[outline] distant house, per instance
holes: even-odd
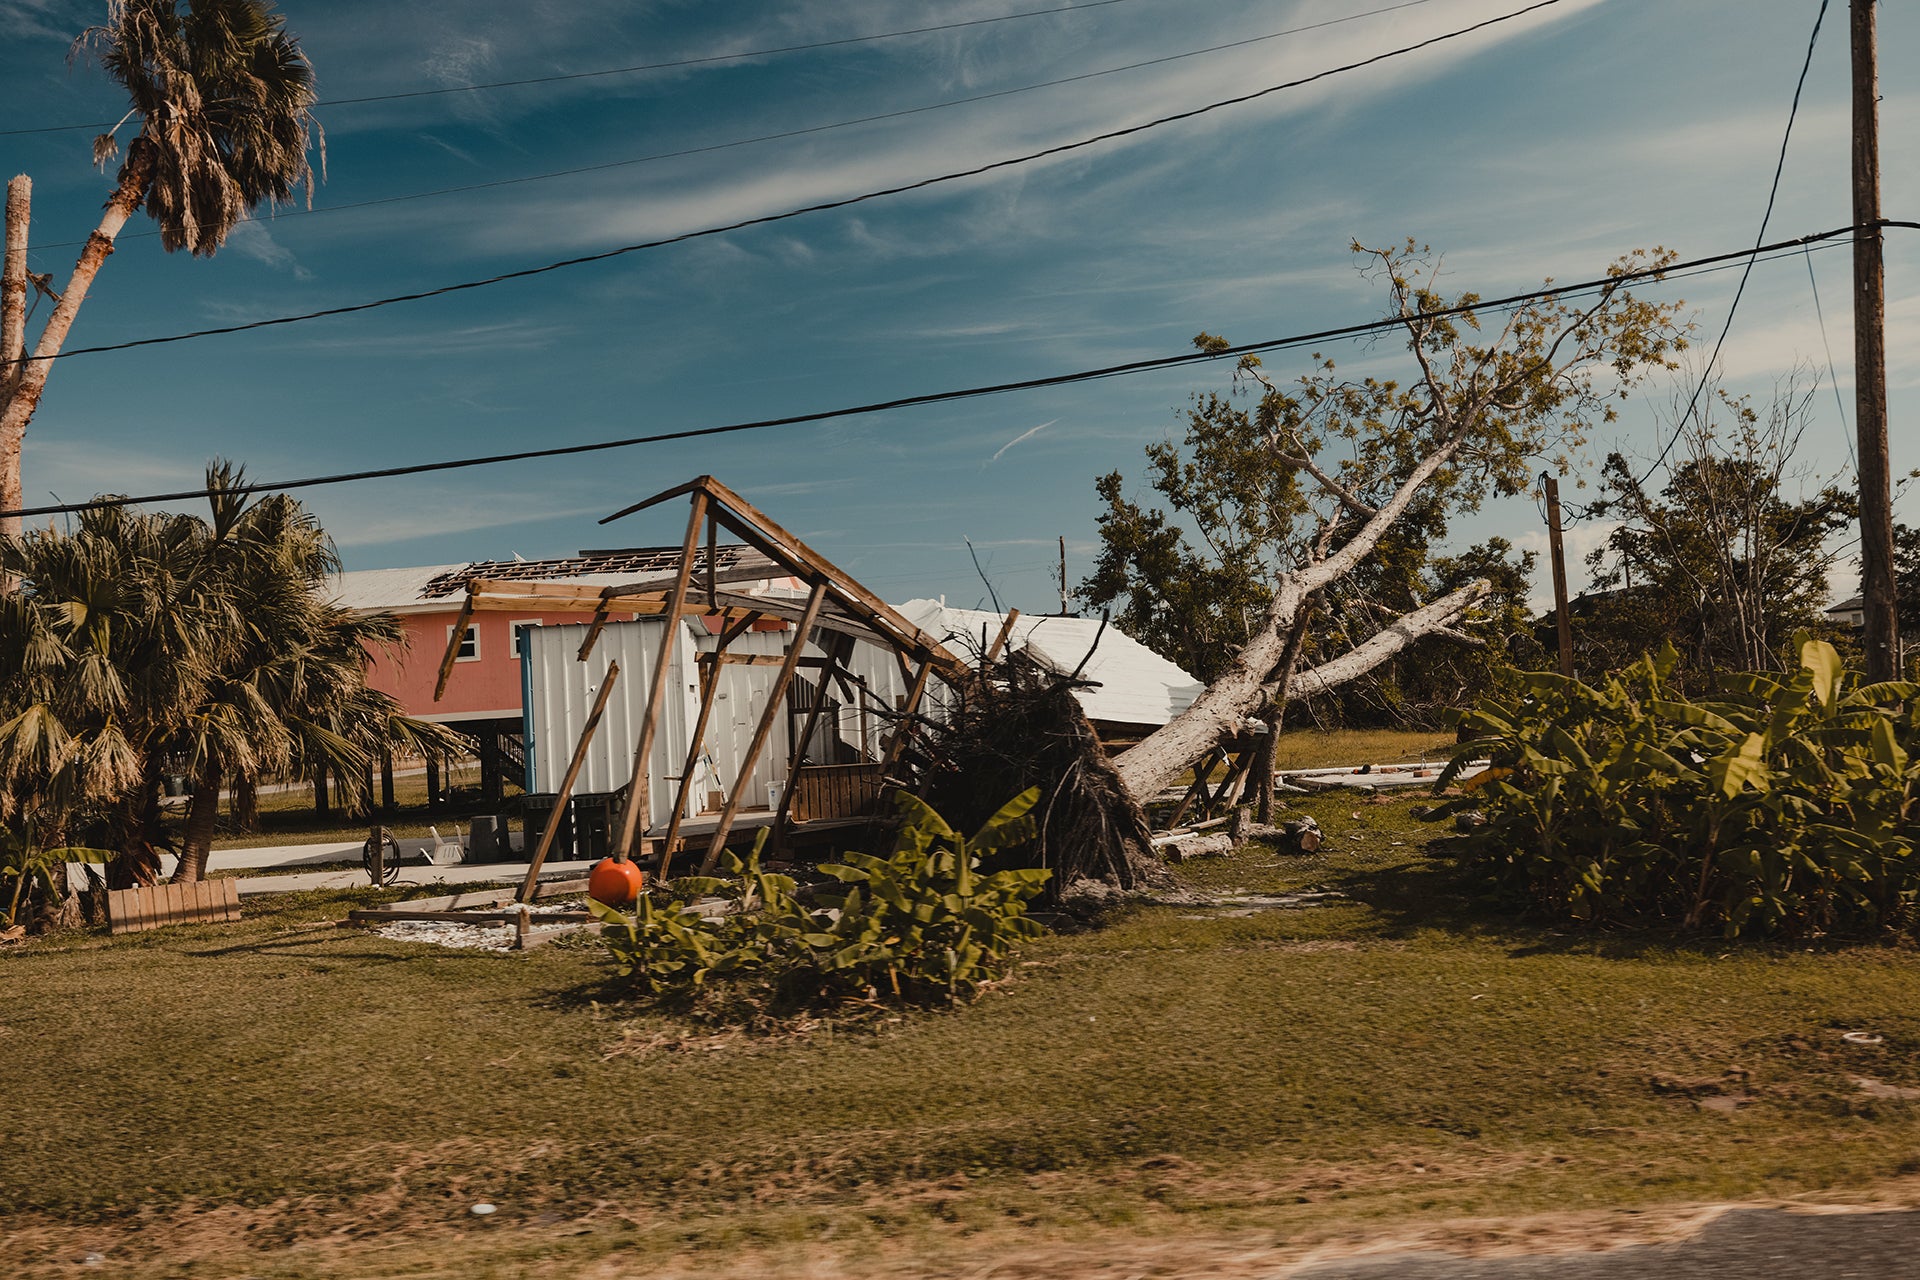
[[[1093,683],[1075,694],[1087,716],[1109,745],[1141,738],[1190,708],[1205,686],[1185,670],[1108,624],[1103,633],[1100,619],[1021,614],[1008,638],[1008,648],[1023,651],[1047,668],[1066,675],[1079,668],[1083,679]],[[917,599],[898,606],[901,614],[959,654],[992,645],[1005,616],[987,611],[949,607],[939,600]]]
[[[1845,626],[1857,629],[1864,627],[1864,596],[1856,595],[1840,602],[1825,611],[1826,617],[1836,625]]]

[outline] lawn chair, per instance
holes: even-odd
[[[464,860],[465,848],[457,826],[453,839],[442,837],[435,827],[429,826],[430,841],[421,851],[428,866],[447,866],[459,864]]]

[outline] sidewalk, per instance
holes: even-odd
[[[209,854],[208,871],[232,871],[321,865],[343,862],[354,862],[353,868],[267,876],[245,876],[238,878],[241,898],[307,890],[368,887],[370,878],[360,866],[364,846],[357,842],[320,843],[217,850]],[[530,863],[513,861],[442,866],[426,865],[421,854],[433,841],[425,838],[399,839],[402,870],[397,884],[404,886],[454,885],[498,881],[516,882],[523,879]],[[595,864],[595,860],[550,860],[542,866],[543,877],[560,872],[584,877]],[[161,880],[172,877],[178,861],[173,855],[161,855]],[[86,869],[83,864],[69,863],[68,872],[73,883],[85,883]],[[523,843],[519,832],[509,836],[516,848]]]

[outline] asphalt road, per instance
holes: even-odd
[[[1920,1280],[1920,1212],[1796,1214],[1773,1210],[1740,1210],[1720,1217],[1694,1238],[1683,1242],[1629,1247],[1603,1253],[1478,1259],[1429,1254],[1386,1255],[1319,1265],[1294,1273],[1294,1280],[1772,1280]]]

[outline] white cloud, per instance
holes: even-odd
[[[293,251],[277,242],[271,233],[262,222],[250,219],[239,222],[229,234],[223,248],[231,253],[263,264],[276,270],[290,271],[296,280],[306,281],[312,278],[312,273],[298,261]]]

